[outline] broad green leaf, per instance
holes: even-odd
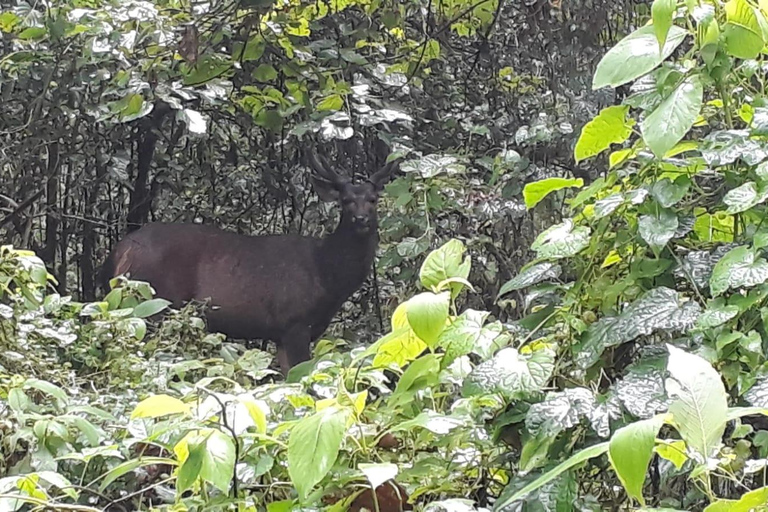
[[[427,354],[410,363],[399,380],[388,405],[392,407],[409,402],[417,391],[421,390],[436,384],[439,380],[440,362],[439,357],[434,354]]]
[[[258,432],[262,434],[266,434],[267,424],[267,420],[266,415],[256,399],[252,396],[248,394],[240,394],[237,398],[240,403],[246,408],[251,418],[256,426]]]
[[[701,329],[710,329],[723,324],[738,315],[739,311],[739,307],[734,305],[728,305],[723,297],[718,297],[708,303],[707,307],[697,320],[697,327]]]
[[[268,64],[260,64],[257,68],[253,73],[254,78],[261,82],[269,82],[276,79],[278,75],[277,71],[272,65]]]
[[[704,512],[763,512],[768,502],[768,487],[764,487],[744,493],[739,500],[731,500],[721,499],[712,503],[704,509]]]
[[[543,347],[528,354],[521,354],[514,348],[508,347],[499,351],[489,360],[478,365],[463,382],[462,395],[466,397],[492,393],[499,393],[508,400],[524,398],[535,392],[539,392],[549,379],[554,368],[555,353],[551,348]]]
[[[678,219],[674,210],[668,209],[658,209],[654,215],[642,215],[638,220],[638,231],[640,235],[653,250],[657,255],[675,235],[678,228]]]
[[[358,468],[366,477],[371,484],[371,488],[375,489],[384,483],[395,478],[398,472],[398,468],[397,464],[387,463],[369,464],[363,463],[358,464]]]
[[[683,464],[689,459],[686,452],[685,442],[680,440],[663,440],[655,446],[654,451],[659,454],[659,456],[673,463],[678,470],[682,468]]]
[[[406,304],[406,311],[409,324],[418,337],[430,346],[434,346],[440,335],[446,327],[446,322],[448,318],[450,302],[450,296],[448,292],[444,292],[437,294],[430,292],[425,292],[411,298]]]
[[[685,29],[673,25],[668,32],[666,43],[662,51],[659,51],[659,46],[654,26],[650,25],[640,28],[620,41],[602,58],[597,67],[591,88],[598,89],[606,86],[617,87],[633,80],[648,73],[661,64],[682,42],[688,33]]]
[[[66,392],[56,385],[46,381],[34,378],[27,378],[24,382],[23,388],[28,389],[32,388],[43,392],[65,403],[69,401]]]
[[[347,426],[347,421],[351,412],[349,409],[333,406],[301,419],[292,429],[288,444],[288,471],[291,479],[298,492],[301,501],[305,500],[314,486],[318,484],[330,470],[337,458]]]
[[[565,188],[570,188],[574,187],[579,188],[583,187],[583,182],[582,178],[572,179],[554,177],[529,183],[524,186],[523,195],[527,209],[531,209],[549,194],[555,191]]]
[[[715,265],[709,282],[712,295],[718,296],[730,289],[743,287],[748,288],[764,283],[768,278],[768,263],[765,259],[757,257],[755,251],[746,246],[741,246],[728,251]]]
[[[344,102],[342,96],[338,94],[333,94],[326,97],[317,104],[316,110],[321,111],[337,111],[342,109]]]
[[[197,434],[184,437],[186,456],[178,470],[176,485],[177,493],[180,495],[192,487],[200,475],[205,454],[205,437]]]
[[[687,353],[671,345],[666,345],[670,354],[667,368],[671,376],[666,382],[667,393],[673,400],[669,408],[675,426],[686,444],[701,457],[698,463],[702,463],[715,455],[720,446],[728,417],[727,395],[719,374],[708,362],[699,356]]]
[[[670,208],[679,202],[685,195],[690,187],[691,181],[686,176],[673,181],[668,178],[664,178],[656,182],[651,186],[650,193],[653,198],[664,208]]]
[[[477,342],[483,333],[483,324],[488,316],[488,312],[483,312],[467,309],[459,316],[453,319],[441,334],[437,342],[436,346],[442,348],[445,352],[442,362],[443,369],[448,366],[456,359],[473,351]]]
[[[159,313],[168,307],[171,303],[170,301],[160,298],[156,298],[141,303],[134,308],[133,315],[139,318],[147,318]]]
[[[388,367],[393,364],[401,368],[417,358],[427,347],[427,346],[413,331],[409,325],[395,329],[391,333],[377,341],[375,350],[370,352],[374,354],[373,366],[377,368]],[[406,302],[398,308],[402,307],[404,313]]]
[[[234,442],[231,436],[218,430],[212,430],[207,437],[203,454],[203,463],[200,472],[200,477],[211,484],[222,492],[227,492],[234,473],[235,465],[235,447]]]
[[[726,17],[727,21],[723,28],[723,33],[726,51],[732,56],[743,59],[754,59],[759,55],[765,43],[755,10],[747,0],[730,0],[725,5]]]
[[[131,414],[131,419],[144,418],[155,418],[175,414],[189,414],[190,410],[188,405],[176,398],[163,394],[151,396],[141,401],[135,408]]]
[[[760,185],[750,181],[728,191],[723,198],[723,202],[728,206],[726,213],[731,214],[741,213],[750,209],[759,204],[765,202],[768,197],[768,188],[764,185]]]
[[[529,472],[541,466],[549,460],[549,450],[556,439],[556,436],[552,436],[549,432],[542,430],[535,435],[525,440],[520,453],[519,465],[520,471]]]
[[[45,27],[28,27],[22,31],[18,34],[18,38],[22,40],[38,40],[47,37],[48,33]]]
[[[652,459],[656,436],[664,422],[664,415],[657,415],[652,418],[635,422],[621,428],[615,432],[611,438],[609,448],[609,457],[612,465],[628,494],[644,507],[645,503],[642,492],[648,465]]]
[[[668,34],[673,22],[673,18],[677,5],[677,0],[654,0],[652,7],[652,17],[655,34],[659,44],[659,52],[665,45]]]
[[[570,257],[575,255],[588,246],[590,241],[590,231],[588,227],[580,226],[575,226],[572,219],[566,219],[565,221],[549,228],[540,234],[531,245],[531,249],[537,253],[537,257],[544,259],[557,259]]]
[[[422,412],[416,417],[410,420],[397,424],[390,429],[391,432],[403,431],[407,431],[411,430],[415,427],[420,427],[439,435],[444,435],[448,434],[453,430],[465,424],[461,419],[444,415],[428,409]]]
[[[681,140],[693,125],[701,110],[703,95],[703,86],[700,78],[694,75],[687,78],[681,83],[657,106],[655,110],[642,121],[641,128],[643,139],[657,157],[661,158]]]
[[[721,211],[710,214],[703,208],[695,208],[694,211],[696,218],[694,225],[694,232],[701,241],[714,242],[732,242],[734,237],[734,217]]]
[[[658,287],[644,293],[641,297],[631,304],[619,316],[605,317],[590,325],[582,337],[582,342],[577,350],[576,362],[584,369],[596,363],[606,348],[617,346],[642,336],[646,336],[658,331],[667,332],[683,332],[693,326],[700,313],[700,306],[694,301],[687,300],[676,291],[666,287]]]
[[[510,292],[519,290],[547,280],[557,279],[560,275],[562,271],[562,267],[558,264],[550,262],[543,262],[531,266],[524,269],[517,275],[502,285],[497,297],[500,297]]]
[[[419,271],[420,281],[426,289],[433,290],[440,284],[451,278],[458,278],[467,279],[471,268],[471,259],[465,255],[466,251],[465,245],[459,240],[453,239],[431,252],[425,259]],[[463,287],[461,283],[457,282],[451,284],[452,297],[456,297]]]
[[[605,108],[593,119],[584,126],[574,149],[574,155],[576,162],[595,156],[607,149],[613,144],[619,144],[625,142],[629,137],[635,123],[633,119],[627,117],[629,112],[629,106],[616,105]],[[525,202],[528,206],[528,198]],[[578,186],[582,186],[581,182]]]
[[[529,484],[509,496],[502,495],[498,501],[494,504],[493,511],[499,511],[504,510],[512,503],[524,497],[531,492],[541,487],[571,468],[583,462],[606,453],[609,448],[609,442],[604,442],[581,450],[551,470],[545,473]]]

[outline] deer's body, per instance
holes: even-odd
[[[235,338],[274,340],[278,346],[278,356],[283,372],[310,357],[309,344],[322,335],[341,306],[361,285],[370,271],[378,242],[375,208],[376,194],[372,184],[353,185],[343,181],[331,183],[340,192],[332,198],[342,202],[342,219],[335,232],[323,239],[293,235],[251,236],[239,235],[208,226],[189,224],[149,224],[128,235],[118,243],[105,264],[104,279],[120,275],[150,282],[159,296],[170,300],[176,308],[191,300],[209,300],[208,321],[211,329]]]

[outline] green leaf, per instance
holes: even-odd
[[[23,389],[28,389],[32,388],[43,392],[67,404],[69,400],[66,392],[56,385],[46,381],[34,378],[29,378],[24,381]]]
[[[439,358],[434,354],[427,354],[411,362],[403,373],[388,403],[388,407],[395,407],[410,402],[417,391],[436,385],[439,380],[440,364]]]
[[[621,144],[628,139],[632,131],[635,121],[627,117],[629,112],[629,106],[616,105],[605,108],[593,119],[584,126],[574,149],[574,156],[577,163],[583,160],[597,155],[608,148],[613,144]]]
[[[338,94],[333,94],[326,97],[317,104],[316,111],[337,111],[342,109],[344,102],[342,96]]]
[[[673,238],[678,227],[678,219],[674,210],[668,209],[660,209],[653,215],[642,215],[638,220],[638,231],[640,235],[657,254]]]
[[[439,294],[435,294],[431,292],[425,292],[411,298],[406,304],[406,311],[409,324],[418,337],[430,346],[434,346],[440,335],[445,328],[449,312],[450,300],[450,296],[448,292],[443,292]]]
[[[0,32],[11,33],[15,27],[21,20],[16,14],[10,11],[7,11],[0,13]]]
[[[673,22],[673,17],[677,7],[677,0],[654,0],[652,7],[652,17],[655,34],[659,44],[659,51],[663,48],[667,39],[668,34]]]
[[[18,34],[18,38],[24,40],[38,40],[42,39],[48,35],[47,30],[43,27],[28,27],[22,31]]]
[[[265,434],[267,427],[267,420],[266,415],[259,404],[253,396],[246,394],[240,394],[237,398],[240,403],[246,408],[257,429],[260,434]]]
[[[709,302],[707,307],[697,320],[697,327],[701,329],[710,329],[723,324],[738,315],[739,311],[739,307],[734,305],[727,305],[724,298],[720,297]]]
[[[527,209],[531,209],[548,195],[553,192],[561,189],[574,187],[579,188],[583,187],[583,182],[582,178],[574,179],[559,178],[555,177],[528,183],[524,186],[523,195]]]
[[[687,353],[671,345],[667,345],[669,356],[667,369],[671,376],[666,382],[667,393],[673,401],[669,407],[669,411],[672,415],[674,424],[688,447],[696,452],[705,460],[715,455],[720,446],[728,417],[727,395],[719,374],[708,362],[699,356]]]
[[[370,352],[375,354],[373,364],[374,368],[388,367],[393,364],[401,368],[415,359],[428,347],[420,338],[418,338],[412,330],[409,325],[405,325],[396,329],[375,343],[376,347],[374,352]]]
[[[655,200],[664,208],[670,208],[679,202],[685,195],[690,187],[691,181],[686,177],[681,177],[673,181],[668,178],[664,178],[654,183],[651,188],[650,193]]]
[[[438,285],[452,278],[458,278],[467,279],[471,268],[471,259],[465,255],[466,249],[464,244],[460,240],[452,239],[437,249],[431,252],[425,259],[419,271],[420,280],[425,289],[435,290]],[[457,297],[464,285],[457,282],[450,285],[453,298]]]
[[[747,0],[731,0],[725,4],[726,19],[727,21],[723,28],[723,33],[726,51],[732,56],[743,59],[755,59],[763,49],[765,43],[755,10]]]
[[[358,464],[358,468],[366,477],[371,484],[371,488],[375,489],[384,483],[395,478],[398,472],[398,468],[397,464],[387,463],[369,464],[363,463]]]
[[[700,78],[695,75],[687,78],[680,84],[657,106],[655,110],[642,121],[641,128],[643,139],[657,157],[661,158],[681,140],[690,129],[701,111],[703,95],[703,88]]]
[[[588,246],[590,241],[590,228],[582,226],[575,226],[572,219],[566,219],[565,221],[549,228],[543,232],[536,238],[531,247],[537,254],[537,258],[548,259],[557,259],[570,257],[575,255]]]
[[[170,301],[160,298],[156,298],[141,303],[134,308],[133,313],[135,317],[142,318],[147,318],[159,313],[168,307],[171,303]]]
[[[764,185],[759,185],[750,181],[728,191],[723,198],[723,202],[729,207],[726,211],[727,214],[734,214],[746,211],[761,203],[765,202],[768,197],[768,188]]]
[[[733,241],[734,229],[734,217],[721,211],[710,214],[703,208],[693,208],[696,215],[696,219],[694,225],[694,232],[700,240],[711,242],[720,242],[727,243]]]
[[[607,86],[617,87],[633,80],[648,73],[661,64],[682,42],[689,32],[684,29],[673,25],[669,31],[664,49],[660,53],[655,27],[651,25],[642,27],[620,41],[602,58],[597,67],[591,88],[596,89]]]
[[[609,442],[604,442],[581,450],[551,470],[545,473],[521,489],[508,496],[504,493],[494,505],[493,511],[503,511],[514,502],[523,498],[531,492],[538,489],[571,468],[590,459],[601,455],[607,452],[609,448]]]
[[[632,423],[616,431],[611,438],[609,448],[609,457],[612,465],[629,496],[637,500],[641,505],[645,505],[642,491],[648,466],[653,455],[653,451],[656,436],[664,422],[664,416],[658,415],[651,418]]]
[[[298,492],[301,501],[305,500],[314,486],[322,480],[330,470],[337,458],[350,413],[349,409],[336,407],[329,407],[310,416],[304,417],[293,427],[288,444],[288,471],[291,479]]]
[[[502,285],[498,294],[497,298],[502,296],[510,292],[519,290],[547,280],[553,280],[558,278],[562,272],[562,267],[558,264],[550,262],[542,262],[523,269],[520,273]]]
[[[441,364],[443,368],[449,366],[455,359],[471,352],[482,334],[482,327],[488,315],[488,312],[481,312],[468,309],[450,323],[441,334],[436,345],[444,349],[445,353]]]
[[[721,499],[712,503],[704,509],[704,512],[755,512],[762,511],[768,501],[768,487],[764,487],[747,492],[737,500],[731,500]]]
[[[700,306],[695,301],[685,300],[683,296],[676,291],[666,287],[659,287],[646,292],[638,299],[625,308],[619,316],[604,317],[589,326],[577,351],[576,360],[580,368],[587,368],[597,362],[606,348],[620,345],[641,336],[646,336],[658,331],[669,332],[683,332],[694,324],[700,313]]]
[[[499,351],[489,360],[478,365],[464,381],[462,389],[462,396],[466,397],[494,393],[498,393],[508,400],[521,399],[541,390],[551,376],[554,367],[555,353],[552,349],[544,347],[524,355],[519,353],[515,348],[507,347]]]
[[[254,78],[261,82],[269,82],[276,79],[278,75],[277,71],[272,65],[268,64],[261,64],[253,73]]]
[[[732,288],[748,288],[764,283],[768,278],[768,263],[765,259],[756,257],[756,252],[745,245],[729,250],[714,266],[710,280],[710,289],[713,296],[717,296]]]
[[[182,414],[186,415],[190,413],[189,406],[179,399],[163,394],[151,396],[145,399],[138,404],[131,414],[130,419],[145,418],[155,418],[175,414]]]
[[[180,495],[193,486],[200,475],[202,468],[205,455],[205,437],[197,435],[187,441],[187,457],[181,465],[178,471],[176,486],[177,492]]]
[[[200,477],[211,484],[222,492],[227,492],[234,473],[235,465],[235,447],[234,442],[231,436],[218,430],[212,430],[207,437],[203,454],[203,463],[200,472]]]

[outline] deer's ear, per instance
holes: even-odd
[[[339,199],[339,190],[336,185],[315,176],[311,176],[310,180],[315,191],[323,202],[337,202]]]

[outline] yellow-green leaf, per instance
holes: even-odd
[[[163,394],[159,395],[154,395],[147,398],[140,402],[135,408],[131,414],[131,419],[144,418],[156,418],[169,415],[178,414],[189,414],[190,410],[188,405],[176,398]]]
[[[612,145],[625,142],[631,133],[631,129],[634,124],[634,120],[628,118],[629,106],[611,106],[604,109],[591,121],[584,126],[574,149],[574,155],[577,162],[597,155]]]

